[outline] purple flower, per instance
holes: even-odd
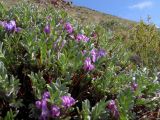
[[[76,36],[76,40],[79,42],[81,41],[88,42],[89,40],[89,38],[83,34],[79,34]]]
[[[50,34],[51,30],[50,28],[50,24],[47,24],[44,29],[44,31],[46,34]]]
[[[82,34],[78,34],[76,37],[76,39],[79,43],[83,38],[83,35]]]
[[[75,102],[74,98],[73,98],[69,96],[62,96],[61,98],[62,102],[62,106],[66,108],[70,107],[75,104]]]
[[[83,40],[84,42],[88,42],[89,40],[90,39],[86,36],[84,36]]]
[[[14,31],[16,27],[16,22],[13,20],[9,21],[11,22],[5,24],[4,26],[7,31]]]
[[[16,28],[16,22],[13,20],[12,20],[8,23],[13,30]]]
[[[136,91],[136,90],[138,86],[138,84],[136,83],[132,83],[131,85],[131,89],[134,91]]]
[[[16,27],[16,22],[13,20],[11,20],[10,23],[13,27]]]
[[[106,55],[106,51],[104,49],[100,49],[98,52],[98,57],[104,57]]]
[[[95,62],[100,58],[105,56],[106,54],[105,50],[101,49],[99,51],[95,49],[92,49],[90,53],[92,57],[92,61]]]
[[[119,115],[118,109],[114,100],[111,100],[108,105],[108,108],[111,112],[113,116],[117,119],[118,119]]]
[[[44,91],[44,95],[43,93],[42,99],[46,99],[50,98],[50,94],[47,90],[45,93]]]
[[[91,59],[88,57],[87,57],[84,63],[84,68],[83,66],[84,70],[89,71],[93,70],[95,68],[93,64],[91,63]]]
[[[114,108],[115,108],[116,105],[114,100],[111,100],[108,105],[108,109],[110,109],[110,110]]]
[[[40,109],[41,109],[42,105],[41,101],[36,101],[36,103],[35,103],[37,108]]]
[[[97,58],[97,50],[96,49],[92,49],[91,51],[92,61],[95,62],[96,62]]]
[[[60,108],[58,106],[54,105],[51,107],[51,116],[54,118],[60,116]]]
[[[65,23],[65,26],[64,27],[66,31],[70,34],[73,32],[73,28],[69,22]]]
[[[16,22],[13,20],[12,20],[9,22],[4,21],[2,22],[1,20],[0,25],[6,29],[4,30],[11,32],[15,31],[16,32],[20,32],[21,30],[21,28],[20,27],[16,27]]]
[[[41,101],[42,103],[41,104],[41,108],[42,110],[40,118],[43,120],[47,120],[47,119],[49,115],[49,109],[48,111],[47,103],[46,99],[45,99]]]

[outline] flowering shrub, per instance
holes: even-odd
[[[159,62],[160,64],[160,59],[156,56],[159,56],[160,50],[159,31],[156,27],[156,26],[152,24],[148,24],[148,25],[141,21],[140,23],[136,25],[134,29],[130,30],[132,31],[130,37],[129,36],[130,42],[128,44],[129,49],[133,52],[137,54],[140,58],[141,59],[141,63],[140,64],[150,67],[152,69],[157,68],[159,69],[160,67]]]
[[[107,36],[108,33],[102,28],[98,26],[82,26],[67,15],[66,12],[55,10],[51,7],[44,8],[38,7],[33,4],[25,3],[21,3],[7,11],[4,7],[0,7],[0,34],[1,38],[0,43],[0,94],[1,92],[0,100],[1,104],[0,111],[0,115],[2,119],[40,119],[44,120],[51,119],[82,119],[87,120],[91,119],[95,120],[102,119],[119,119],[123,120],[128,119],[138,119],[146,116],[151,117],[158,118],[158,112],[160,104],[157,96],[160,86],[154,79],[156,78],[155,71],[151,71],[150,69],[136,66],[129,61],[129,57],[130,53],[119,38],[111,43]]]

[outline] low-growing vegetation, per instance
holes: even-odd
[[[45,8],[33,3],[22,2],[8,9],[1,4],[0,5],[0,90],[0,119],[9,120],[17,119],[18,120],[24,119],[28,120],[33,119],[47,120],[51,119],[60,120],[131,120],[144,119],[155,120],[160,118],[160,79],[158,74],[160,67],[160,45],[159,32],[154,25],[147,25],[142,22],[133,27],[130,28],[123,26],[126,31],[124,35],[120,30],[115,31],[117,22],[113,21],[99,25],[90,24],[85,26],[78,22],[64,11],[55,9],[49,5]]]

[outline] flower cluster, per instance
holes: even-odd
[[[11,32],[20,32],[21,30],[21,28],[16,26],[16,22],[13,20],[12,20],[8,22],[4,21],[0,21],[0,24],[6,31]]]
[[[106,54],[105,50],[101,49],[100,50],[94,49],[92,49],[90,53],[92,57],[92,61],[95,62],[100,58],[105,56]]]
[[[119,113],[118,109],[114,100],[111,100],[108,105],[108,108],[111,112],[114,118],[115,117],[117,120],[119,117]]]
[[[75,38],[77,42],[83,41],[84,42],[88,42],[89,40],[89,39],[86,35],[82,34],[78,34],[78,35],[75,36],[77,37],[74,37]],[[64,27],[67,32],[67,34],[68,32],[73,39],[73,33],[72,35],[71,32],[72,34],[74,30],[72,26],[68,21],[67,23],[65,23]]]
[[[61,113],[60,109],[61,111],[61,108],[59,106],[54,104],[49,107],[48,100],[49,98],[50,100],[50,94],[47,90],[47,92],[44,92],[44,93],[41,100],[36,101],[36,103],[35,103],[37,108],[40,109],[41,109],[41,114],[40,119],[46,120],[47,119],[50,117],[53,118],[59,117]],[[75,101],[72,97],[68,96],[63,96],[61,97],[62,103],[62,108],[65,108],[66,109],[70,107],[75,104]]]
[[[91,62],[91,59],[88,57],[87,57],[84,62],[84,68],[83,66],[84,70],[89,71],[93,70],[95,67]]]
[[[44,29],[44,31],[46,34],[50,34],[51,31],[50,24],[47,24]]]
[[[51,107],[51,114],[53,118],[60,116],[60,108],[58,106],[54,105]]]
[[[70,34],[73,32],[73,28],[71,24],[68,22],[66,23],[65,23],[64,27],[66,31]]]
[[[88,42],[89,40],[89,39],[86,35],[82,34],[78,34],[76,37],[76,41],[78,42],[83,41],[84,42]]]
[[[100,50],[94,49],[93,48],[90,52],[90,56],[92,57],[87,57],[84,62],[83,69],[86,71],[92,71],[95,67],[93,63],[94,63],[100,58],[105,56],[106,54],[105,50],[101,49]],[[90,38],[83,34],[79,34],[75,35],[70,33],[73,33],[73,29],[72,25],[68,22],[66,23],[65,23],[64,27],[67,32],[69,33],[71,38],[77,40],[75,41],[79,42],[81,41],[86,43],[90,41]],[[82,55],[84,55],[88,52],[86,50],[82,50]]]
[[[68,108],[75,104],[75,100],[71,97],[69,96],[62,96],[61,98],[62,102],[62,106],[66,108]]]
[[[44,120],[46,120],[48,117],[50,113],[49,112],[48,106],[47,105],[47,101],[50,97],[50,93],[48,92],[44,92],[44,93],[41,100],[37,101],[36,100],[36,104],[35,102],[37,108],[40,109],[41,109],[42,113],[41,111],[41,115],[40,118]]]
[[[106,54],[105,50],[101,49],[99,50],[95,49],[92,49],[90,52],[91,58],[89,57],[86,58],[84,62],[84,68],[83,66],[84,70],[89,71],[91,71],[96,67],[92,64],[94,63],[100,58],[105,56]],[[82,53],[83,54],[85,54],[86,52],[85,50],[85,53],[84,52],[83,50]]]

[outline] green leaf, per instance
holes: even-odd
[[[28,75],[30,78],[32,82],[32,87],[34,91],[34,92],[38,99],[39,98],[40,100],[43,90],[44,92],[44,90],[46,86],[46,82],[43,77],[42,73],[38,72],[40,73],[36,73],[30,72],[32,73]]]
[[[0,60],[4,59],[5,57],[4,58],[4,53],[2,49],[3,47],[3,43],[0,42]]]
[[[92,116],[91,114],[92,118],[91,116],[92,120],[98,120],[96,119],[100,118],[100,116],[101,114],[106,112],[105,108],[106,110],[106,104],[105,100],[101,100],[100,102],[96,103],[97,104],[93,107],[92,108]]]
[[[131,109],[133,108],[134,104],[134,98],[133,93],[130,88],[127,89],[122,91],[118,97],[119,108],[121,116],[119,117],[123,120],[123,119],[127,120],[132,117]]]
[[[85,120],[90,120],[91,118],[90,104],[89,100],[84,100],[86,101],[82,102],[82,119]]]
[[[16,116],[16,112],[15,114],[11,109],[10,111],[8,111],[6,116],[5,116],[4,120],[14,120]]]

